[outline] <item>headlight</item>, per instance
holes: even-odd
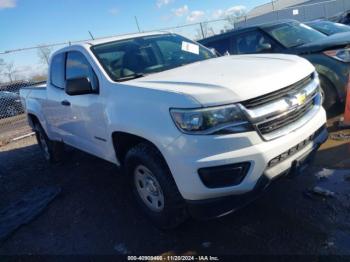
[[[333,50],[325,51],[324,54],[340,61],[345,62],[350,62],[350,49],[348,46],[348,48]]]
[[[237,105],[227,105],[226,106],[212,107],[208,108],[192,109],[171,109],[170,112],[173,119],[177,127],[183,132],[189,134],[203,134],[232,133],[243,132],[252,130],[251,126]]]

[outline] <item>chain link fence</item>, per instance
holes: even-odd
[[[229,18],[225,19],[219,19],[194,23],[183,25],[158,29],[161,31],[167,31],[175,33],[182,35],[193,40],[198,40],[218,34],[220,34],[233,29],[234,27],[234,20]]]
[[[27,81],[17,81],[13,82],[5,83],[0,85],[0,146],[8,143],[21,137],[33,133],[27,122],[26,116],[21,101],[19,94],[19,90],[24,87],[34,86],[39,83]]]

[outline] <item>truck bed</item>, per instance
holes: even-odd
[[[26,90],[31,89],[29,90],[36,89],[46,89],[47,86],[46,81],[45,82],[41,82],[34,84],[36,85],[31,85],[21,88],[22,91],[22,89]]]
[[[22,101],[23,104],[26,99],[28,104],[28,98],[29,100],[34,99],[46,99],[46,82],[44,83],[40,83],[26,87],[20,89],[20,97]]]

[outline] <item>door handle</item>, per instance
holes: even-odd
[[[71,104],[69,101],[65,100],[61,102],[61,105],[66,106],[70,106]]]

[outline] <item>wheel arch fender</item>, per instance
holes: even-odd
[[[338,99],[343,100],[343,98],[345,95],[343,88],[339,88],[340,82],[342,82],[337,73],[334,71],[328,66],[324,65],[318,61],[312,61],[312,59],[309,61],[312,62],[315,67],[315,68],[319,75],[321,75],[329,81],[332,85],[332,87],[337,95]]]
[[[42,127],[46,133],[47,135],[48,133],[48,131],[47,122],[42,113],[38,113],[41,111],[31,110],[32,109],[27,109],[27,118],[29,126],[34,130],[35,126],[35,124],[39,123]]]
[[[116,131],[112,133],[112,139],[113,145],[115,152],[117,161],[119,165],[123,165],[124,163],[125,157],[127,153],[130,149],[138,144],[142,143],[146,143],[153,147],[154,149],[158,151],[160,155],[166,163],[168,163],[167,162],[159,146],[155,142],[140,135],[138,135],[128,132],[120,131]]]

